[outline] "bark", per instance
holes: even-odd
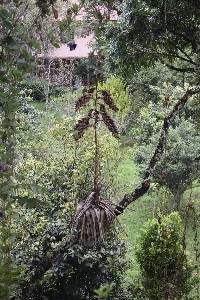
[[[166,64],[167,67],[172,70],[184,73],[194,73],[195,72],[195,68],[181,68],[168,64]]]
[[[132,193],[128,194],[126,194],[116,207],[116,215],[120,215],[124,210],[129,205],[136,200],[142,196],[149,190],[151,178],[152,178],[155,168],[156,167],[158,162],[161,160],[165,145],[170,126],[171,126],[174,120],[181,110],[182,110],[189,99],[191,97],[199,92],[200,92],[200,87],[194,87],[196,88],[191,88],[187,90],[185,94],[179,99],[172,110],[169,114],[169,115],[165,117],[161,131],[160,137],[157,145],[152,157],[146,170],[144,174],[144,176],[141,183]]]
[[[184,191],[183,191],[180,189],[178,189],[176,195],[174,195],[174,209],[178,211],[180,210],[181,203],[183,198]]]

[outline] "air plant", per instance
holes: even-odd
[[[74,137],[76,141],[80,140],[88,129],[92,127],[94,134],[94,144],[95,148],[94,161],[94,174],[93,189],[87,198],[79,202],[77,206],[73,222],[73,231],[78,241],[84,242],[96,242],[103,239],[106,231],[113,222],[116,217],[116,209],[109,200],[104,199],[101,195],[100,184],[99,185],[100,177],[99,147],[98,132],[98,123],[102,121],[115,138],[119,138],[119,133],[114,121],[108,113],[107,110],[119,111],[109,92],[105,90],[98,90],[96,83],[96,88],[91,88],[88,90],[83,92],[83,94],[77,101],[75,105],[76,112],[80,110],[90,102],[94,102],[93,108],[89,110],[88,114],[78,121],[74,129],[75,130]]]

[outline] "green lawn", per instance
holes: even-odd
[[[139,267],[137,263],[134,251],[137,241],[140,235],[140,230],[143,224],[149,219],[153,218],[158,208],[164,209],[168,200],[168,196],[161,192],[156,192],[150,191],[149,193],[142,197],[137,200],[136,202],[129,206],[120,218],[120,222],[123,228],[122,233],[123,237],[127,242],[128,248],[127,257],[130,261],[130,266],[125,278],[126,283],[130,283],[139,275]],[[120,164],[118,168],[118,179],[122,186],[122,192],[120,196],[122,197],[124,193],[132,191],[137,185],[140,181],[137,168],[134,164],[130,150],[128,150],[124,156],[124,158]],[[194,233],[192,229],[192,223],[193,219],[190,215],[188,230],[187,231],[187,251],[190,258],[194,259],[195,255],[194,246]],[[193,189],[192,196],[192,200],[195,201],[195,206],[197,211],[200,212],[200,204],[198,200],[200,195],[200,187],[198,187]],[[190,198],[190,191],[185,193],[184,200],[184,204],[187,204]],[[200,232],[198,232],[198,240],[200,236]],[[195,187],[198,184],[194,184]],[[198,221],[198,226],[200,225]]]

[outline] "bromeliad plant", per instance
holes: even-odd
[[[78,111],[89,103],[93,101],[93,107],[89,110],[88,114],[79,120],[75,127],[75,132],[74,137],[76,141],[80,140],[88,129],[92,127],[94,134],[94,138],[93,139],[95,151],[94,156],[94,174],[93,189],[87,199],[79,202],[77,206],[73,224],[73,229],[75,232],[76,236],[79,241],[85,242],[102,240],[105,232],[113,222],[116,216],[116,210],[112,204],[101,196],[100,177],[99,141],[98,137],[100,121],[101,123],[102,121],[115,138],[119,138],[119,132],[113,120],[107,111],[111,110],[117,113],[118,109],[109,92],[105,90],[98,90],[97,83],[95,88],[91,88],[83,93],[76,103],[75,108]]]

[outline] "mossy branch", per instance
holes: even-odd
[[[160,137],[157,145],[147,168],[144,174],[144,176],[141,183],[132,193],[126,194],[125,194],[123,198],[116,207],[116,215],[120,215],[130,204],[142,196],[149,190],[151,178],[152,178],[153,174],[158,162],[161,160],[162,156],[165,146],[169,130],[174,120],[179,113],[184,107],[189,99],[194,95],[200,92],[200,87],[194,87],[196,88],[191,88],[187,90],[185,94],[177,101],[169,115],[165,117],[161,131]]]

